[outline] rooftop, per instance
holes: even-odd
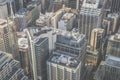
[[[42,27],[29,27],[28,30],[31,36],[31,38],[34,42],[34,43],[38,44],[37,43],[42,41],[46,38],[48,37],[48,32],[52,30],[51,29],[46,27],[40,28]]]
[[[95,28],[91,31],[94,32],[103,33],[104,31],[104,29],[100,28]]]
[[[114,34],[116,35],[111,35],[109,39],[111,41],[113,41],[120,42],[120,34],[118,33]]]
[[[16,16],[21,16],[19,15],[23,16],[27,14],[28,10],[25,8],[23,8],[19,10],[15,15]]]
[[[19,48],[26,49],[28,49],[28,43],[27,38],[18,38],[18,44]]]
[[[47,13],[44,15],[45,14],[40,14],[39,18],[36,20],[36,25],[45,26],[48,19],[53,17],[54,15],[54,13],[50,12],[52,13]]]
[[[50,62],[63,66],[69,67],[72,68],[76,68],[78,66],[79,62],[79,61],[76,60],[76,58],[70,55],[66,55],[58,52],[53,52],[56,53],[60,53],[58,54],[53,54],[49,59]]]
[[[78,48],[82,47],[85,43],[86,42],[86,38],[85,35],[76,33],[66,32],[61,32],[57,33],[57,39],[56,43],[64,44],[72,47]]]
[[[62,17],[62,19],[66,20],[70,19],[75,15],[72,13],[65,13]]]
[[[109,15],[108,13],[108,18],[119,18],[119,13],[110,13]]]
[[[80,11],[80,14],[84,14],[91,15],[99,16],[101,13],[101,9],[96,9],[86,8],[82,7]]]
[[[86,7],[89,8],[87,7],[92,8],[98,8],[100,3],[100,0],[84,0],[82,7]]]
[[[108,56],[108,57],[105,62],[105,64],[106,64],[113,67],[120,68],[120,58],[119,58],[112,56]]]

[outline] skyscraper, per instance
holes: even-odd
[[[102,41],[104,34],[104,29],[98,28],[96,28],[92,30],[91,35],[90,46],[92,51],[99,50],[102,48]]]
[[[48,80],[55,80],[59,79],[61,80],[63,79],[68,80],[66,79],[73,80],[83,80],[84,76],[85,78],[86,70],[86,51],[85,53],[86,48],[86,44],[87,44],[86,40],[85,35],[76,33],[72,33],[64,31],[58,30],[57,32],[56,30],[57,39],[56,37],[55,48],[50,58],[48,59],[47,64],[48,66],[47,67],[48,73],[47,71],[48,75]],[[55,70],[58,69],[60,70]]]
[[[5,0],[1,0],[0,3],[0,12],[1,10],[0,14],[0,18],[5,19],[8,17],[8,13],[6,1]]]
[[[31,60],[30,64],[32,71],[34,80],[39,80],[37,79],[44,80],[48,80],[46,79],[47,73],[46,73],[47,71],[46,62],[48,58],[49,54],[49,45],[47,30],[42,30],[39,28],[30,28],[32,27],[28,28],[29,29],[25,30],[26,34],[27,32],[28,42],[30,53],[30,62]]]
[[[101,27],[101,23],[103,15],[102,6],[100,1],[102,0],[84,0],[83,3],[82,7],[81,7],[79,15],[79,19],[78,26],[79,32],[85,34],[88,40],[88,42],[90,42],[91,32],[94,28]]]
[[[0,19],[0,50],[3,51],[10,53],[12,53],[13,57],[18,60],[19,60],[18,48],[17,41],[16,33],[15,30],[16,32],[15,27],[16,27],[13,21],[9,20]]]
[[[92,30],[91,35],[90,46],[88,46],[86,52],[87,50],[87,59],[88,63],[91,67],[91,69],[95,69],[98,65],[100,62],[102,58],[102,43],[104,35],[104,29],[98,28],[96,28]]]
[[[80,74],[83,74],[79,72],[81,72],[82,64],[81,66],[81,61],[78,60],[73,56],[67,54],[65,55],[64,53],[60,52],[54,52],[52,56],[48,59],[47,64],[47,68],[48,72],[47,70],[48,76],[48,80],[80,80],[80,76],[81,78]]]
[[[30,61],[29,56],[30,58],[30,52],[28,48],[28,43],[27,38],[21,37],[19,38],[18,39],[18,44],[19,48],[20,60],[21,68],[23,68],[26,76],[27,74],[30,78],[31,74],[30,65]]]
[[[109,4],[110,12],[119,12],[120,10],[120,0],[107,0],[108,1],[107,4],[108,6]]]
[[[60,31],[62,32],[57,33],[57,38],[55,44],[55,49],[59,51],[59,50],[62,51],[67,52],[73,54],[74,54],[79,58],[85,56],[86,44],[87,44],[85,35],[76,33],[65,32],[63,31],[64,32]]]
[[[106,17],[103,21],[103,26],[105,29],[107,34],[115,34],[117,31],[119,27],[119,21],[120,17],[119,13],[110,13],[109,15],[108,13],[107,19]]]
[[[120,80],[120,75],[119,77],[120,71],[120,58],[119,58],[112,56],[108,56],[108,58],[104,61],[106,62],[101,62],[101,63],[95,75],[95,80]]]
[[[118,32],[117,34],[110,36],[110,39],[109,37],[107,48],[106,55],[110,55],[115,56],[120,58],[120,53],[119,55],[120,51],[120,34]]]
[[[28,77],[24,75],[24,70],[20,68],[20,65],[19,61],[17,61],[13,58],[11,54],[4,52],[0,51],[0,80],[28,80]]]

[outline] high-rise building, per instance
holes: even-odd
[[[103,27],[105,28],[106,32],[106,34],[112,34],[116,33],[119,27],[119,21],[120,17],[119,13],[110,13],[109,15],[108,13],[107,19],[106,17],[103,21]]]
[[[1,0],[0,3],[0,18],[5,19],[8,17],[8,13],[6,1],[5,0]]]
[[[21,69],[19,61],[17,61],[13,58],[11,54],[4,52],[0,51],[0,80],[28,80],[28,77],[24,75],[24,71],[25,70]]]
[[[85,54],[84,55],[86,48],[86,44],[87,44],[85,35],[81,34],[68,32],[61,31],[57,33],[57,38],[55,44],[55,49],[58,50],[66,52],[73,54],[74,54],[79,58],[84,56]]]
[[[87,60],[88,64],[92,67],[89,68],[94,69],[98,66],[98,65],[100,62],[102,58],[102,43],[104,35],[104,29],[98,28],[96,28],[92,30],[91,35],[90,46],[88,46],[86,52],[87,50]]]
[[[58,54],[71,55],[72,56],[79,61],[80,61],[81,67],[80,73],[83,73],[79,75],[80,78],[81,80],[85,77],[86,71],[86,64],[85,66],[86,60],[86,47],[87,43],[85,35],[81,34],[68,32],[64,31],[58,31],[57,33],[56,31],[57,38],[56,39],[55,46],[55,50],[53,51],[57,52],[54,54]],[[74,79],[76,80],[79,79],[79,78]],[[71,80],[73,80],[72,78]]]
[[[109,4],[110,12],[119,12],[120,10],[119,6],[120,8],[120,0],[107,0],[108,1],[107,4],[108,6]]]
[[[28,43],[27,38],[21,37],[19,37],[18,40],[19,52],[20,56],[20,60],[21,68],[24,69],[25,75],[29,76],[30,78],[31,76],[30,63],[30,58],[29,60],[30,55],[29,52],[30,54],[28,47]]]
[[[88,40],[88,42],[90,42],[91,32],[94,28],[101,27],[101,25],[103,14],[101,2],[101,0],[84,0],[83,3],[82,7],[81,7],[79,15],[79,19],[78,26],[79,32],[85,34]]]
[[[56,52],[58,51],[52,53],[54,54],[48,59],[47,64],[47,68],[48,72],[47,70],[48,75],[46,76],[48,76],[48,80],[83,80],[79,78],[82,77],[79,75],[84,73],[81,72],[82,64],[81,66],[81,61],[77,60],[74,56],[67,54],[61,53],[63,52]]]
[[[98,28],[96,28],[92,30],[91,34],[90,47],[92,51],[99,50],[102,48],[102,42],[104,35],[104,29]]]
[[[119,77],[120,71],[120,58],[119,58],[112,56],[108,56],[108,58],[104,61],[106,62],[101,62],[100,66],[99,66],[97,71],[95,75],[95,80],[120,80],[120,75]]]
[[[18,60],[19,60],[18,47],[17,40],[16,31],[15,27],[16,29],[16,27],[13,21],[9,20],[6,20],[0,19],[0,50],[5,52],[12,53],[13,57]]]
[[[108,41],[107,49],[106,54],[109,55],[115,56],[120,58],[120,53],[119,55],[120,51],[120,34],[118,32],[117,34],[110,36],[109,40]]]
[[[15,15],[15,22],[17,26],[17,30],[19,31],[23,31],[23,29],[25,29],[32,20],[32,14],[25,8],[23,8],[19,10]]]
[[[31,23],[34,24],[35,24],[35,20],[38,19],[40,12],[41,5],[42,4],[38,3],[38,1],[34,0],[36,1],[33,1],[27,5],[27,10],[29,13],[30,15],[31,13],[32,19]]]
[[[46,79],[47,77],[47,71],[46,62],[48,58],[49,54],[49,42],[48,37],[47,30],[42,30],[39,28],[30,27],[30,29],[29,27],[26,31],[25,29],[26,34],[27,32],[28,42],[30,53],[30,65],[32,70],[33,78],[35,80],[39,80],[37,79],[44,80],[48,80]]]

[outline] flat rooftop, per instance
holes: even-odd
[[[108,57],[105,62],[106,65],[111,66],[116,68],[120,68],[120,58],[112,56],[108,56]]]
[[[71,68],[76,68],[78,66],[79,62],[79,61],[76,60],[76,58],[70,55],[66,55],[62,53],[57,52],[53,52],[58,54],[53,54],[49,59],[48,61],[59,65]]]
[[[101,9],[96,9],[86,8],[82,7],[80,11],[80,14],[92,15],[99,16],[101,13]]]
[[[69,32],[60,32],[62,33],[57,33],[57,39],[56,43],[58,43],[66,45],[73,47],[78,48],[82,47],[85,43],[86,42],[86,38],[84,34],[73,33]]]
[[[100,3],[100,0],[84,0],[83,3],[82,7],[86,7],[93,8],[98,8]]]

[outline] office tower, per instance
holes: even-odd
[[[23,31],[23,29],[25,29],[32,20],[32,14],[25,8],[23,8],[19,10],[15,15],[15,22],[18,27],[17,28],[18,31]]]
[[[115,57],[120,57],[120,53],[119,55],[120,51],[120,34],[119,33],[115,33],[117,34],[110,36],[109,40],[108,41],[107,49],[106,54],[108,55],[117,56]]]
[[[120,58],[119,58],[112,56],[108,56],[108,58],[104,61],[106,62],[101,62],[101,64],[98,69],[95,75],[95,80],[120,80],[120,75],[119,77],[120,71]]]
[[[96,28],[92,30],[91,34],[90,47],[92,51],[101,50],[102,46],[102,43],[104,35],[104,29],[98,28]]]
[[[69,0],[68,4],[68,8],[69,7],[73,9],[76,9],[77,3],[78,0]]]
[[[24,75],[24,70],[20,68],[20,65],[19,61],[17,61],[13,58],[11,54],[4,52],[0,51],[0,80],[28,80],[28,77]]]
[[[70,53],[75,55],[79,58],[84,56],[85,54],[84,55],[86,48],[86,44],[87,44],[85,35],[76,33],[73,33],[61,31],[58,33],[57,32],[57,37],[55,45],[55,49],[59,51],[59,50],[62,51]]]
[[[19,37],[18,40],[19,52],[20,56],[20,60],[21,68],[24,69],[25,75],[26,75],[30,77],[31,76],[30,67],[30,66],[29,54],[30,56],[29,52],[30,53],[28,49],[28,43],[27,38],[23,37]]]
[[[81,80],[85,77],[86,71],[86,64],[85,66],[86,60],[86,47],[87,43],[85,35],[76,33],[65,32],[63,31],[58,31],[56,40],[55,45],[55,51],[56,51],[59,53],[57,54],[62,53],[68,55],[74,56],[75,58],[76,59],[82,63],[80,63],[81,65],[81,69],[80,73],[83,73],[79,75]],[[75,80],[77,80],[76,78]]]
[[[104,29],[98,28],[96,28],[92,30],[91,35],[90,46],[87,46],[87,51],[86,49],[87,53],[87,61],[89,65],[91,65],[90,69],[91,68],[92,69],[96,69],[96,68],[100,62],[102,58],[102,43],[104,35]]]
[[[66,56],[64,53],[60,52],[54,52],[52,56],[48,59],[47,64],[47,68],[48,72],[47,70],[48,76],[48,80],[83,80],[79,78],[81,77],[80,74],[84,74],[79,72],[81,72],[82,64],[81,66],[81,61],[77,60],[75,57],[68,54]]]
[[[55,12],[60,9],[61,9],[63,4],[62,5],[62,0],[50,0],[50,5],[48,11],[51,12]]]
[[[41,5],[41,13],[45,14],[46,11],[47,13],[50,3],[51,0],[37,0],[40,1]]]
[[[38,19],[40,12],[41,5],[42,4],[38,3],[38,1],[33,1],[27,5],[27,10],[32,17],[31,24],[35,24],[36,19]]]
[[[17,42],[16,29],[15,30],[16,27],[13,21],[9,20],[0,19],[0,50],[5,52],[12,53],[13,57],[18,60],[19,60],[18,47]]]
[[[65,13],[58,22],[58,29],[66,30],[67,31],[71,31],[73,27],[74,21],[76,17],[77,16],[73,13]]]
[[[0,3],[0,18],[5,19],[8,17],[8,13],[6,1],[5,0],[1,0]]]
[[[62,16],[63,14],[64,13],[65,13],[65,9],[63,12],[63,9],[59,10],[58,10],[52,18],[51,21],[52,21],[52,25],[54,28],[55,29],[59,28],[58,27],[58,22]]]
[[[100,0],[84,0],[83,3],[82,7],[81,7],[79,15],[78,26],[79,32],[85,34],[88,40],[88,42],[90,42],[91,32],[94,28],[101,27],[101,23],[103,15],[102,6]]]
[[[112,34],[116,33],[119,27],[119,17],[120,19],[119,13],[110,13],[109,15],[108,13],[107,19],[106,17],[103,21],[103,26],[106,30],[107,35],[108,34]]]
[[[46,79],[47,77],[47,71],[46,62],[48,58],[49,54],[49,45],[47,30],[42,30],[38,28],[31,27],[29,28],[26,30],[25,29],[26,34],[27,32],[28,42],[30,53],[30,62],[31,60],[30,64],[32,71],[33,75],[33,79],[36,80],[40,79],[41,80],[48,80]]]
[[[107,0],[107,5],[109,6],[110,10],[110,12],[119,12],[120,10],[120,0]]]

